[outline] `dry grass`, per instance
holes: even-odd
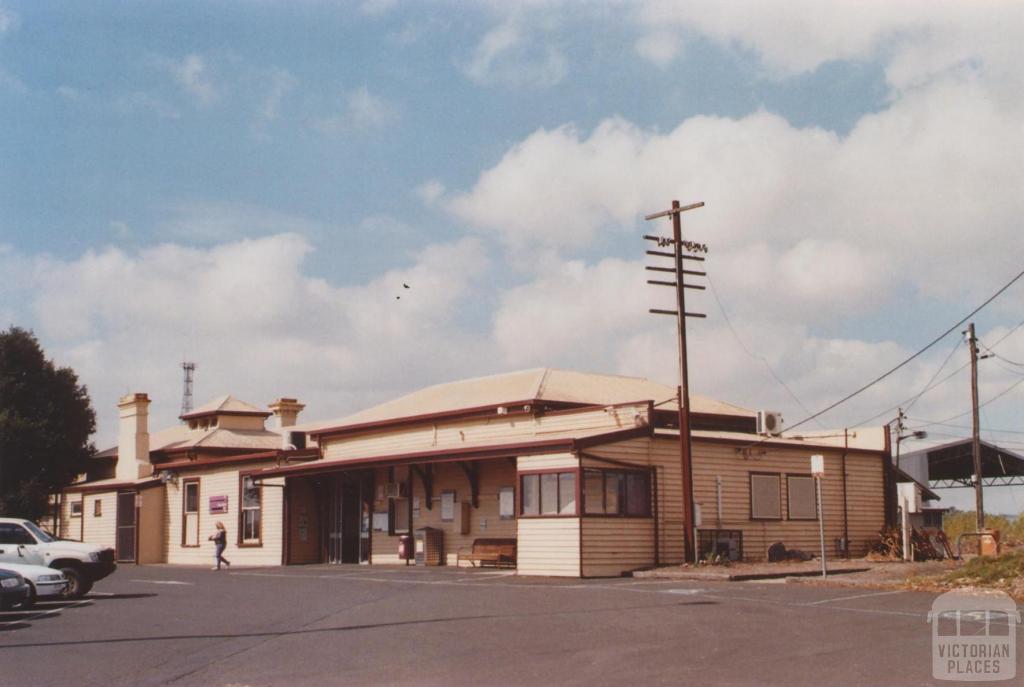
[[[997,557],[979,556],[968,561],[954,570],[935,576],[914,577],[907,580],[907,586],[914,590],[947,591],[964,588],[985,589],[992,589],[1005,592],[1018,601],[1024,601],[1024,551],[1016,551]]]

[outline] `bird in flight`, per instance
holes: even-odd
[[[404,289],[410,289],[411,287],[405,282],[403,282],[402,285]],[[401,296],[395,296],[396,300],[400,300],[401,298]]]

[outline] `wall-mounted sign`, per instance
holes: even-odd
[[[454,507],[456,492],[454,491],[443,491],[441,495],[441,518],[442,522],[450,522],[454,521]]]
[[[514,488],[510,486],[499,488],[499,516],[501,520],[514,519],[515,515],[514,492]]]
[[[209,514],[222,514],[228,512],[228,496],[226,495],[209,496]]]

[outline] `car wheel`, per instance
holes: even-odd
[[[37,594],[34,585],[28,580],[25,581],[29,589],[27,595],[18,606],[18,610],[27,610],[33,607],[37,599]]]
[[[77,568],[69,567],[59,569],[67,578],[68,584],[62,596],[67,599],[77,599],[84,595],[88,590],[88,586],[86,581]]]

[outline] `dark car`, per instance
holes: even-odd
[[[7,611],[24,600],[29,593],[30,587],[21,575],[12,571],[0,569],[0,611]]]

